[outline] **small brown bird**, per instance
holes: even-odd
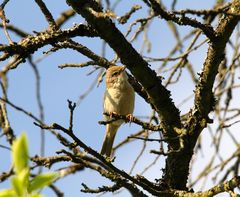
[[[121,115],[130,115],[133,113],[134,107],[135,95],[134,90],[128,81],[128,77],[125,71],[126,66],[112,66],[107,70],[106,75],[106,89],[104,95],[103,107],[105,112],[109,114],[115,113]],[[101,154],[105,155],[109,157],[110,157],[112,152],[112,148],[115,136],[118,129],[124,121],[125,120],[117,120],[107,124],[106,128],[106,132],[101,152]],[[108,116],[104,116],[105,120],[108,120],[112,118]]]

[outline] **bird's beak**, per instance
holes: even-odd
[[[122,66],[121,72],[126,71],[124,70],[128,67],[125,66]]]

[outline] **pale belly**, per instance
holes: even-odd
[[[135,96],[134,93],[133,89],[126,89],[126,91],[120,91],[117,89],[111,88],[107,90],[104,95],[104,112],[110,113],[114,112],[120,115],[126,115],[131,114],[133,113]],[[110,118],[106,117],[104,118],[108,119]]]

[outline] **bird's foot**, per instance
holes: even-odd
[[[126,122],[132,123],[130,122],[133,122],[134,118],[135,117],[131,114],[128,114],[127,116],[126,114],[126,119],[127,117]]]
[[[102,155],[105,159],[107,162],[112,163],[113,163],[116,157],[114,156],[110,156]]]
[[[109,115],[110,119],[112,119],[114,115],[118,115],[117,114],[116,112],[110,112]]]

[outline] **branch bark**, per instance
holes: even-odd
[[[102,39],[104,39],[117,54],[120,58],[122,63],[128,67],[131,72],[142,85],[147,92],[150,98],[150,102],[152,103],[156,110],[161,120],[164,131],[167,135],[172,137],[177,135],[176,128],[181,128],[181,125],[179,111],[175,106],[170,96],[170,92],[162,85],[161,80],[154,71],[150,69],[148,64],[132,46],[126,39],[123,34],[119,31],[111,20],[103,11],[99,4],[93,0],[87,1],[67,0],[67,2],[76,12],[84,17],[88,22],[98,33]]]
[[[212,91],[213,86],[218,70],[219,65],[223,59],[226,45],[231,35],[239,20],[237,16],[231,16],[229,15],[219,20],[218,26],[216,29],[217,39],[209,44],[207,56],[205,60],[203,69],[200,75],[199,81],[195,91],[195,107],[189,113],[189,117],[185,126],[186,135],[183,140],[183,149],[180,153],[168,156],[166,160],[166,166],[164,180],[171,187],[178,189],[184,189],[186,186],[188,176],[189,166],[193,153],[194,148],[199,136],[208,123],[212,121],[208,118],[208,114],[213,110],[215,102],[214,97]],[[234,0],[229,12],[234,12],[236,13],[240,11],[240,3],[238,0]]]
[[[111,20],[103,11],[99,4],[93,0],[87,1],[67,0],[67,2],[78,14],[82,15],[93,28],[99,33],[100,37],[106,41],[110,46],[116,52],[120,58],[122,63],[126,65],[131,72],[142,85],[148,93],[151,102],[155,108],[161,120],[164,133],[167,137],[175,137],[180,134],[187,133],[181,139],[181,147],[177,141],[173,141],[168,143],[170,151],[180,149],[167,157],[166,163],[165,174],[163,180],[170,188],[186,190],[186,185],[188,177],[189,165],[197,139],[199,135],[209,121],[208,116],[209,112],[213,109],[214,101],[212,94],[212,89],[219,65],[222,59],[227,42],[238,21],[237,17],[232,15],[220,20],[216,31],[206,26],[206,29],[201,28],[207,36],[211,38],[212,43],[210,43],[207,57],[205,61],[203,71],[200,77],[198,85],[195,92],[195,108],[188,119],[187,126],[183,129],[180,120],[179,112],[172,101],[170,93],[161,83],[161,79],[157,77],[155,72],[150,69],[147,63],[124,37]],[[234,12],[239,11],[239,2],[235,0],[230,9],[230,12]]]

